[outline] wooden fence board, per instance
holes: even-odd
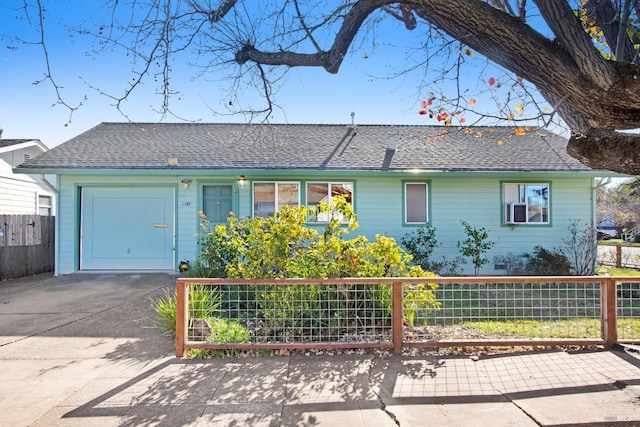
[[[54,271],[54,232],[55,222],[54,217],[33,215],[0,215],[0,280],[13,279],[43,273]]]

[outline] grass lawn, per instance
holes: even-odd
[[[621,276],[640,276],[640,271],[626,268],[618,268],[606,266],[600,266],[598,269],[598,275]]]
[[[621,239],[612,239],[608,240],[602,240],[598,241],[598,245],[605,246],[640,246],[640,243],[633,243],[627,242]]]

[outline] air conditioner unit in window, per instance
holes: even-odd
[[[527,208],[525,203],[507,203],[506,205],[505,222],[510,224],[525,223],[527,222]]]

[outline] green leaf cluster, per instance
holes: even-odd
[[[200,241],[201,253],[200,263],[207,265],[220,277],[261,279],[270,278],[421,277],[432,277],[419,266],[412,265],[412,257],[392,238],[377,234],[374,241],[369,241],[365,236],[345,237],[358,226],[352,205],[341,197],[333,197],[331,204],[319,204],[317,211],[304,207],[284,207],[268,218],[239,219],[230,215],[226,225],[216,226],[212,231],[203,233]],[[355,316],[366,325],[368,318],[391,319],[391,286],[372,285],[345,285],[329,287],[325,285],[286,285],[254,286],[249,293],[232,285],[220,288],[230,296],[224,299],[244,309],[252,308],[255,316],[268,321],[267,331],[281,330],[281,325],[295,319],[295,324],[286,326],[311,333],[318,337],[336,330],[348,321],[347,316]],[[437,307],[433,291],[437,286],[432,283],[411,287],[411,302],[404,306],[413,310],[418,307]],[[307,220],[309,218],[328,218],[323,228],[308,226]],[[242,294],[245,299],[241,301],[234,298]]]

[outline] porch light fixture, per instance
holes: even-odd
[[[244,175],[240,175],[238,181],[240,186],[243,186],[245,184],[246,178]]]
[[[189,179],[184,179],[181,181],[185,190],[188,190],[190,187],[191,180]]]

